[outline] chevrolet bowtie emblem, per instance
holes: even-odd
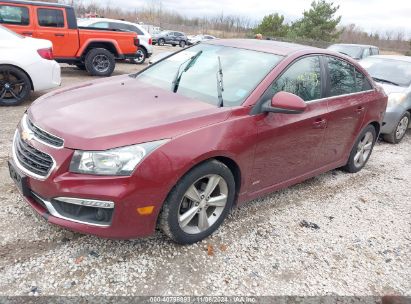
[[[24,130],[21,134],[21,136],[22,140],[28,142],[26,141],[31,141],[34,137],[34,133],[30,131]]]

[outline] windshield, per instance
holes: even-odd
[[[0,39],[4,40],[20,38],[21,39],[25,38],[22,36],[0,25]]]
[[[184,69],[187,65],[191,66],[181,76],[179,80],[177,94],[196,99],[215,105],[221,105],[221,101],[219,95],[221,76],[220,71],[224,77],[222,97],[224,102],[224,106],[237,106],[242,104],[249,95],[264,78],[278,63],[283,57],[277,55],[217,45],[212,45],[202,44],[190,48],[176,54],[152,66],[140,74],[137,75],[137,79],[158,87],[164,89],[172,91],[176,80],[176,74],[179,69]],[[198,54],[195,60],[189,59]]]
[[[342,45],[333,45],[328,48],[328,49],[333,51],[342,53],[347,55],[355,59],[360,59],[362,54],[362,48],[358,46]]]
[[[411,62],[404,61],[400,60],[380,58],[372,57],[368,57],[368,58],[361,60],[360,63],[376,81],[384,81],[384,80],[400,85],[398,86],[407,87],[411,85]]]

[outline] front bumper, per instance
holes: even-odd
[[[157,179],[148,177],[145,171],[136,176],[96,176],[70,173],[68,169],[74,151],[63,147],[58,149],[44,144],[34,138],[25,142],[32,147],[51,156],[55,164],[47,177],[43,178],[30,174],[21,164],[14,151],[10,163],[18,174],[24,178],[25,190],[23,191],[18,187],[26,202],[40,215],[50,223],[81,233],[95,235],[101,237],[117,239],[132,239],[152,235],[156,227],[157,218],[162,205],[169,190]],[[55,206],[56,199],[61,197],[85,200],[92,200],[115,203],[109,223],[100,224],[96,221],[85,221],[81,218],[68,217]],[[139,214],[139,209],[148,206],[154,206],[151,214]],[[17,132],[12,146],[15,147],[18,136]],[[17,131],[22,132],[22,125]]]

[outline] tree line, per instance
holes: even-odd
[[[298,42],[326,48],[329,44],[338,42],[347,43],[358,43],[375,45],[385,50],[411,54],[411,41],[406,38],[403,32],[397,32],[388,30],[383,33],[367,33],[353,23],[345,26],[340,25],[341,18],[338,14],[339,6],[325,0],[316,0],[311,3],[311,7],[303,13],[301,18],[291,23],[286,23],[284,16],[277,13],[268,14],[259,23],[246,16],[228,15],[222,12],[213,16],[190,17],[166,8],[161,0],[146,0],[144,5],[132,10],[126,10],[115,5],[115,1],[108,0],[105,5],[98,1],[70,0],[47,0],[51,2],[64,2],[74,6],[78,16],[84,16],[89,13],[93,13],[103,17],[126,20],[133,22],[141,22],[158,26],[164,29],[170,29],[183,31],[189,34],[213,34],[221,38],[234,37],[253,37],[257,34],[261,34],[264,38]]]

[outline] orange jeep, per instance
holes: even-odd
[[[37,38],[49,40],[53,43],[53,51],[56,61],[75,65],[81,69],[86,69],[91,75],[98,76],[109,76],[113,73],[115,66],[115,60],[129,59],[136,58],[139,42],[136,33],[127,32],[123,31],[91,28],[78,28],[77,21],[73,7],[67,5],[52,3],[15,0],[0,0],[0,23],[12,30],[22,35]]]

